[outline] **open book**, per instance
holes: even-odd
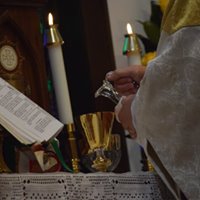
[[[4,80],[0,77],[0,124],[6,129],[18,140],[22,143],[28,145],[26,144],[31,144],[37,142],[42,142],[47,141],[52,138],[57,136],[62,129],[64,125],[59,121],[27,97]]]

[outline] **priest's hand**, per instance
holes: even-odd
[[[137,135],[136,131],[133,125],[132,115],[131,110],[131,105],[134,99],[134,96],[136,95],[128,95],[130,96],[125,96],[121,97],[121,98],[118,104],[116,105],[115,110],[115,115],[118,122],[121,123],[121,124],[125,130],[127,130],[132,138],[135,139]]]
[[[144,75],[146,67],[145,67],[141,65],[136,65],[127,67],[121,68],[119,68],[113,71],[111,71],[107,73],[105,79],[113,83],[113,85],[116,90],[120,95],[125,96],[136,93],[139,87],[141,81]]]

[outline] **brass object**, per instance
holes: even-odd
[[[79,165],[79,160],[80,162],[78,154],[77,149],[76,139],[74,135],[75,129],[75,128],[74,124],[67,124],[66,126],[68,134],[68,138],[70,145],[72,160],[72,164],[73,172],[76,173],[80,172]]]
[[[154,167],[153,166],[149,160],[147,158],[147,163],[148,171],[155,171]]]
[[[53,24],[53,26],[52,24],[48,30],[46,30],[46,45],[49,46],[59,45],[64,43],[64,42],[61,36],[59,31],[58,30],[58,26],[57,24]]]
[[[80,117],[81,124],[85,132],[88,143],[89,143],[90,149],[102,148],[106,148],[108,145],[114,118],[114,113],[112,112],[97,112],[95,113],[84,114],[82,115]]]
[[[125,36],[123,48],[123,55],[130,55],[136,53],[140,53],[141,51],[140,45],[139,44],[138,39],[135,33],[131,33],[133,34],[126,34]]]
[[[6,164],[4,160],[3,151],[3,145],[4,133],[0,131],[0,173],[10,173],[11,171]]]
[[[114,150],[112,149],[116,150],[120,150],[121,148],[120,135],[118,134],[111,134],[110,136],[109,143],[106,149],[109,150]]]
[[[106,172],[111,164],[112,164],[111,160],[106,157],[104,153],[104,151],[108,148],[109,144],[112,127],[114,119],[114,113],[112,112],[97,112],[95,113],[90,113],[81,115],[79,119],[80,119],[80,123],[84,131],[84,134],[87,141],[89,145],[89,148],[88,155],[95,155],[93,160],[91,166],[94,170],[95,171],[99,171]]]

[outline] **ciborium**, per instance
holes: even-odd
[[[106,157],[105,152],[108,148],[110,143],[111,133],[112,128],[114,119],[114,112],[108,112],[100,112],[84,114],[79,117],[79,122],[81,126],[83,131],[82,132],[86,141],[88,145],[88,149],[84,156],[82,154],[82,159],[87,168],[91,171],[96,172],[94,171],[99,171],[106,172],[112,164],[112,160],[110,158]]]

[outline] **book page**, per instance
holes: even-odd
[[[51,138],[57,135],[63,128],[63,124],[35,103],[33,101],[17,90],[7,82],[0,78],[0,122],[2,126],[3,126],[21,142],[26,144],[30,144],[30,143],[47,141]]]

